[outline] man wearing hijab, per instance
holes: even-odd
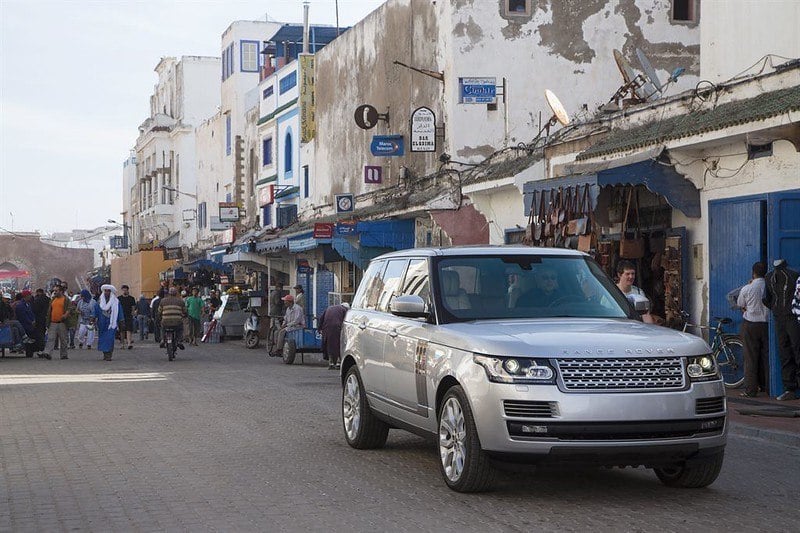
[[[101,287],[102,293],[99,298],[95,313],[98,335],[98,350],[102,351],[104,355],[104,361],[111,361],[114,347],[116,332],[119,325],[124,319],[124,314],[120,303],[116,295],[116,289],[113,285],[107,284]]]
[[[91,349],[94,341],[95,331],[95,321],[96,309],[98,305],[96,301],[92,298],[91,294],[87,289],[83,289],[77,302],[77,306],[79,314],[79,324],[77,336],[78,341],[81,348],[86,345],[87,349]]]

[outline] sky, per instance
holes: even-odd
[[[58,0],[0,0],[0,231],[56,231],[96,228],[110,219],[120,221],[122,209],[122,166],[135,142],[139,126],[149,115],[149,98],[158,79],[153,69],[163,56],[200,55],[219,56],[221,34],[233,20],[270,20],[303,23],[302,0]],[[340,26],[352,26],[386,0],[338,0]],[[335,24],[335,0],[310,0],[310,24]]]

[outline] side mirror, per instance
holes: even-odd
[[[646,297],[642,295],[636,294],[630,294],[625,296],[633,308],[637,313],[641,315],[649,313],[651,308],[651,304],[650,300]]]
[[[409,318],[427,318],[429,315],[428,307],[424,300],[419,296],[415,295],[405,295],[394,298],[390,305],[390,312],[394,315]]]

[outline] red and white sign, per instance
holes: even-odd
[[[265,207],[274,203],[275,193],[275,186],[276,185],[272,184],[267,186],[259,188],[258,191],[258,199],[259,207]]]
[[[335,226],[335,223],[314,223],[313,238],[318,239],[328,239],[332,238]]]
[[[235,233],[235,227],[231,227],[222,233],[222,240],[221,244],[229,244],[234,242],[236,238]]]

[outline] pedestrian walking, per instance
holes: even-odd
[[[745,389],[740,396],[747,397],[756,397],[760,388],[767,391],[767,385],[769,350],[768,310],[764,304],[766,264],[762,262],[756,262],[752,267],[752,278],[748,285],[741,287],[737,301],[737,305],[743,310],[743,321],[740,332],[744,346],[744,363],[745,369],[744,385]]]
[[[341,349],[340,344],[342,325],[350,304],[344,303],[327,307],[319,319],[319,329],[322,335],[322,345],[323,357],[329,360],[329,369],[336,369],[340,367],[340,363]]]
[[[775,399],[782,401],[797,399],[797,390],[800,385],[800,323],[792,312],[792,303],[798,279],[798,273],[788,267],[785,259],[778,259],[773,263],[774,269],[766,275],[765,280],[766,291],[763,303],[771,310],[773,314],[781,367],[781,375],[784,392]]]
[[[121,285],[122,294],[117,297],[119,302],[122,307],[124,320],[123,321],[123,327],[120,331],[120,337],[124,347],[131,350],[133,347],[133,338],[134,318],[136,314],[136,301],[134,297],[129,294],[129,287],[126,285]]]
[[[105,361],[111,361],[113,355],[116,333],[120,325],[124,320],[124,315],[122,307],[116,294],[116,288],[112,285],[106,284],[101,287],[102,294],[99,296],[98,305],[95,310],[95,314],[98,336],[98,350],[103,352]]]
[[[64,294],[63,289],[60,285],[53,286],[53,296],[51,300],[47,315],[48,337],[48,347],[41,356],[50,360],[57,341],[61,359],[68,359],[68,321],[74,313],[74,306],[67,296]]]
[[[199,296],[199,287],[193,287],[191,296],[185,298],[185,304],[188,317],[188,342],[194,346],[198,346],[198,339],[202,336],[201,321],[204,302]]]
[[[79,317],[79,321],[77,337],[79,348],[85,347],[90,350],[94,342],[95,335],[96,309],[98,305],[92,296],[88,289],[83,289],[80,294],[80,297],[77,303],[77,308]]]
[[[158,319],[159,313],[159,308],[161,301],[164,297],[165,293],[165,289],[161,288],[152,300],[150,304],[150,315],[152,319],[154,340],[159,343],[161,342],[161,334],[160,323]]]
[[[35,349],[41,358],[43,355],[45,348],[47,320],[47,315],[50,304],[50,299],[45,293],[44,289],[37,288],[31,304],[35,319],[34,330],[34,337],[36,341]],[[27,291],[29,295],[31,291]]]
[[[136,308],[137,313],[136,317],[139,333],[140,341],[147,340],[149,331],[148,324],[150,317],[150,303],[147,299],[144,294],[141,294],[139,300],[137,301]]]

